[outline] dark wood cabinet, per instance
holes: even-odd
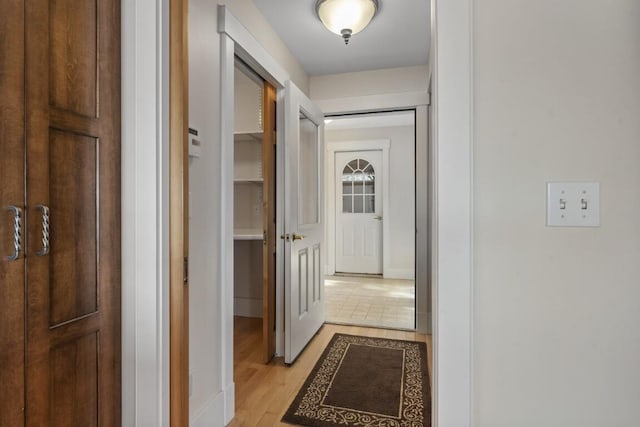
[[[120,268],[120,5],[118,0],[0,0],[0,185],[0,348],[0,426],[114,426],[121,424]]]
[[[25,277],[25,262],[22,253],[23,238],[21,234],[24,218],[24,136],[25,132],[24,65],[24,31],[23,6],[20,1],[2,0],[0,8],[0,119],[0,281],[0,415],[0,425],[6,427],[24,424],[24,357],[25,337],[24,333],[25,315],[24,309],[25,303],[24,281]]]

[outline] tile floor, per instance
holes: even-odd
[[[415,286],[413,280],[406,280],[384,279],[365,277],[325,276],[326,316],[327,322],[341,324],[415,330]]]

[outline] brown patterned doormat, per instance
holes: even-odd
[[[340,334],[336,333],[333,337],[283,418],[284,422],[311,427],[355,426],[366,427],[390,427],[394,426],[427,427],[431,425],[430,383],[427,367],[426,343],[422,342],[405,341]]]

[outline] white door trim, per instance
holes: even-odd
[[[438,427],[465,427],[474,425],[473,382],[474,378],[473,353],[473,164],[473,0],[435,0],[432,4],[432,46],[433,116],[432,125],[434,138],[435,184],[434,234],[432,243],[433,255],[434,354],[433,361],[434,404],[433,409],[434,425]]]
[[[286,81],[290,78],[287,72],[280,65],[264,48],[259,42],[229,10],[225,5],[218,5],[218,33],[223,34],[231,38],[239,48],[234,50],[234,54],[241,58],[252,70],[277,88],[283,88]]]
[[[390,139],[380,139],[376,140],[346,141],[326,143],[327,160],[326,164],[327,170],[325,184],[326,191],[325,204],[325,216],[327,223],[325,238],[327,245],[327,259],[328,263],[325,270],[329,274],[335,274],[336,251],[335,246],[336,221],[335,184],[335,152],[367,151],[382,151],[382,159],[384,171],[382,185],[383,199],[382,210],[383,222],[382,226],[383,260],[383,277],[386,277],[389,267],[390,250],[389,245],[389,182],[390,169],[389,157]]]
[[[221,364],[219,374],[222,383],[224,399],[224,413],[222,417],[226,426],[235,415],[235,386],[233,378],[233,255],[233,184],[234,141],[233,137],[234,107],[234,72],[235,56],[239,57],[253,69],[256,73],[276,87],[278,94],[277,129],[284,129],[282,105],[285,82],[289,79],[289,75],[244,26],[234,17],[226,6],[218,5],[218,33],[220,33],[220,124],[220,153],[218,166],[220,174],[220,198],[216,202],[216,210],[220,212],[218,225],[220,232],[219,249],[216,262],[219,266],[219,275],[217,280],[220,284],[219,327],[221,342],[219,348]],[[283,264],[278,262],[276,268],[276,356],[284,353],[284,343],[282,337],[284,329],[284,313]],[[277,202],[277,235],[283,234],[283,207],[281,196]],[[283,155],[283,131],[277,132],[277,161],[282,165]],[[282,171],[277,171],[278,194],[284,194]],[[277,243],[277,259],[282,259],[284,248],[283,240]]]
[[[168,219],[169,181],[168,151],[169,143],[169,42],[168,31],[169,1],[139,0],[122,2],[121,43],[122,52],[121,177],[122,228],[121,232],[122,336],[122,416],[120,423],[124,426],[143,425],[169,427],[169,299],[169,271],[168,267],[169,229]]]
[[[345,113],[368,113],[378,111],[386,111],[400,109],[407,109],[422,105],[427,105],[431,102],[427,91],[411,91],[413,92],[390,93],[351,97],[331,99],[313,100],[326,115]]]
[[[428,145],[435,145],[435,137],[430,138],[429,120],[427,107],[431,97],[427,92],[418,91],[403,93],[401,97],[397,94],[386,94],[376,95],[374,100],[371,96],[352,97],[348,98],[349,102],[343,102],[344,99],[332,99],[316,101],[326,115],[333,114],[347,114],[395,110],[415,110],[415,126],[416,130],[415,153],[416,159],[421,159],[433,170],[423,173],[416,167],[416,189],[422,188],[430,190],[423,191],[416,191],[416,242],[421,244],[416,244],[415,263],[416,297],[416,331],[422,333],[432,333],[433,315],[433,309],[430,305],[428,295],[433,296],[432,285],[435,279],[428,266],[436,261],[433,257],[435,243],[433,239],[436,225],[434,212],[436,207],[435,191],[431,191],[435,186],[435,178],[430,184],[429,177],[435,175],[435,159],[431,152],[436,149]],[[367,108],[368,102],[374,102]]]

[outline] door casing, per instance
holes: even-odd
[[[367,96],[349,98],[347,101],[340,99],[319,100],[316,102],[324,112],[326,116],[416,109],[416,115],[416,159],[429,168],[416,167],[416,188],[425,188],[427,191],[416,191],[416,331],[422,333],[432,333],[432,306],[430,297],[435,273],[430,267],[437,264],[434,260],[437,255],[434,250],[435,236],[433,231],[437,224],[437,220],[434,213],[437,207],[435,192],[437,174],[434,147],[429,145],[434,139],[430,137],[430,133],[427,107],[430,103],[430,96],[428,92],[417,91],[398,94],[379,95],[374,98]]]
[[[229,423],[235,414],[235,404],[233,371],[233,198],[233,108],[220,108],[220,137],[221,141],[219,162],[220,174],[220,198],[216,203],[215,209],[221,213],[217,223],[220,231],[219,252],[219,276],[215,279],[222,284],[219,318],[219,335],[221,339],[221,361],[219,375],[222,382],[224,405],[224,424]],[[220,64],[220,97],[222,106],[232,106],[234,101],[234,67],[236,55],[263,79],[276,89],[276,129],[283,129],[282,100],[285,83],[289,78],[288,74],[269,54],[262,46],[230,12],[225,5],[219,5],[218,10],[218,30],[221,39]],[[283,332],[283,290],[281,285],[284,275],[284,269],[280,262],[276,264],[276,317],[275,346],[276,356],[282,355],[284,351],[282,338]],[[283,168],[276,168],[277,195],[276,210],[276,236],[282,235],[283,230],[283,204],[279,195],[283,194]],[[283,164],[283,132],[276,132],[276,164]],[[284,249],[282,240],[276,239],[276,258],[281,259]]]
[[[327,234],[325,238],[325,245],[329,244],[328,238],[333,238],[333,246],[335,250],[335,258],[336,270],[341,273],[382,275],[383,269],[383,245],[382,230],[384,222],[389,212],[383,212],[382,206],[384,201],[387,197],[381,184],[386,176],[387,172],[384,166],[389,161],[384,159],[382,150],[367,150],[365,151],[341,151],[336,153],[333,159],[328,160],[334,162],[334,178],[332,183],[335,194],[334,201],[336,208],[333,214],[336,226],[336,233],[332,236]],[[351,213],[344,215],[342,211],[344,207],[342,179],[345,163],[354,159],[363,159],[370,162],[374,170],[374,211],[367,213]],[[350,261],[341,258],[344,254],[344,241],[349,223],[353,227],[364,226],[366,221],[369,225],[369,230],[374,227],[377,237],[374,245],[376,253],[368,259],[364,258],[359,260],[357,255]],[[361,257],[364,257],[364,250],[367,245],[363,244]],[[353,241],[354,251],[357,245]]]
[[[327,159],[335,159],[335,153],[342,152],[381,150],[384,173],[382,183],[383,202],[382,207],[383,222],[382,227],[382,264],[383,278],[388,267],[389,253],[389,238],[390,234],[389,222],[385,216],[389,211],[389,191],[390,187],[389,160],[390,139],[385,139],[371,140],[331,142],[326,144]],[[335,174],[335,161],[327,161],[326,166],[325,187],[326,191],[325,204],[325,214],[326,224],[325,228],[326,258],[325,273],[329,275],[335,274],[336,270],[336,237],[336,203]]]

